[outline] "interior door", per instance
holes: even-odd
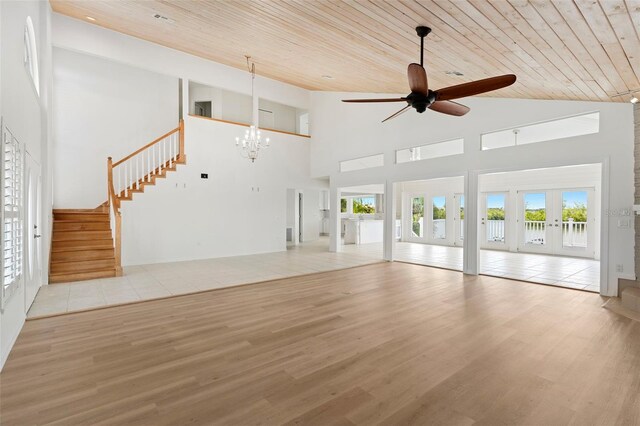
[[[558,228],[559,224],[556,214],[554,195],[555,191],[535,190],[531,191],[518,191],[518,217],[517,221],[518,227],[518,250],[523,252],[544,253],[552,253],[555,246],[554,242],[556,235],[554,227]]]
[[[26,263],[25,312],[29,309],[34,300],[39,288],[42,284],[42,267],[41,226],[41,169],[39,165],[27,151],[26,156],[25,178],[26,188],[25,206],[26,224],[25,230],[26,254]]]
[[[491,249],[507,249],[508,227],[509,218],[508,193],[506,192],[481,193],[480,228],[481,226],[481,247]]]
[[[459,246],[464,246],[464,228],[465,206],[465,197],[463,193],[458,193],[454,195],[455,206],[454,215],[455,237],[454,241],[454,245]]]

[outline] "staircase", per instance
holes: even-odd
[[[158,179],[165,178],[168,173],[177,169],[177,164],[186,164],[186,157],[184,153],[184,124],[181,119],[179,126],[115,163],[110,156],[107,161],[107,175],[108,201],[94,209],[53,209],[53,232],[49,279],[49,283],[58,283],[118,276],[122,275],[121,258],[121,201],[131,201],[135,193],[143,193],[146,185],[155,185]]]
[[[108,209],[102,207],[95,209],[77,209],[71,210],[53,209],[53,232],[49,283],[57,283],[118,276],[113,240],[110,225],[110,217]]]

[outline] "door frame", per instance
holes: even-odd
[[[464,244],[464,224],[462,221],[465,219],[461,219],[460,210],[465,208],[465,193],[454,193],[454,237],[453,245],[462,247]],[[465,217],[466,215],[466,209],[465,211]]]
[[[509,250],[510,237],[511,237],[509,230],[510,218],[509,191],[489,191],[489,192],[480,192],[479,226],[481,238],[480,241],[480,249]],[[487,196],[491,194],[494,195],[504,195],[504,209],[505,213],[504,226],[504,242],[489,241],[487,235],[486,217],[487,207]]]
[[[554,189],[527,189],[527,190],[517,190],[517,206],[516,211],[517,215],[516,222],[517,226],[516,233],[516,251],[525,253],[554,254],[556,239],[556,234],[553,227],[556,216],[556,202]],[[536,245],[532,244],[527,245],[525,239],[526,232],[525,225],[525,206],[524,199],[527,194],[538,194],[545,193],[545,211],[544,232],[545,244]]]
[[[42,186],[41,182],[42,176],[40,164],[30,155],[28,151],[25,151],[24,188],[24,237],[25,244],[23,248],[24,264],[24,275],[25,289],[24,293],[25,313],[29,310],[36,296],[39,289],[43,284],[42,245],[41,239],[42,227]],[[35,170],[35,178],[33,172]]]

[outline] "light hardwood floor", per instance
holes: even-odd
[[[430,424],[631,425],[640,423],[640,324],[601,308],[603,299],[597,294],[539,285],[529,285],[493,277],[466,277],[457,272],[399,263],[385,263],[136,304],[27,322],[0,377],[2,425],[48,424],[233,424]]]

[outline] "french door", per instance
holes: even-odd
[[[593,258],[595,254],[595,245],[596,225],[594,203],[594,188],[570,188],[565,189],[522,191],[518,193],[518,251],[585,257]]]
[[[42,252],[41,241],[41,170],[40,165],[26,152],[25,182],[26,186],[25,209],[25,219],[26,225],[25,229],[26,255],[26,264],[25,311],[28,311],[42,283],[42,261],[41,256]]]
[[[453,201],[450,196],[442,195],[433,196],[422,193],[409,194],[406,198],[403,211],[407,212],[404,217],[404,221],[408,226],[404,227],[404,240],[412,242],[435,244],[441,244],[452,245],[454,238],[454,234],[449,221],[452,221],[455,215],[452,214],[450,202]]]
[[[480,224],[481,236],[481,248],[494,249],[508,249],[508,238],[510,237],[508,229],[508,224],[510,220],[510,215],[508,199],[508,192],[490,192],[481,194]]]

